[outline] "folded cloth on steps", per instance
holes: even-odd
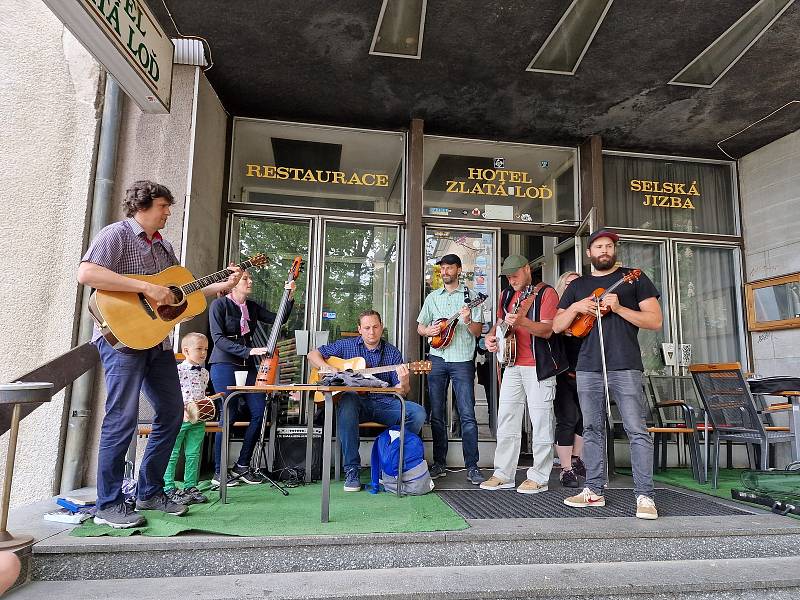
[[[371,375],[367,375],[355,372],[351,370],[346,370],[325,376],[320,382],[322,385],[335,386],[360,387],[388,387],[389,383]]]

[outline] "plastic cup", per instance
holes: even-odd
[[[248,371],[235,371],[234,375],[235,375],[236,386],[241,387],[246,386]]]

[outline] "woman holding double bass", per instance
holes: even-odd
[[[293,306],[293,298],[296,285],[294,280],[286,284],[288,305],[281,312],[285,315],[281,323],[275,324],[277,315],[250,298],[254,284],[249,273],[244,271],[241,280],[226,296],[218,298],[212,303],[209,312],[210,333],[214,346],[209,362],[211,379],[215,392],[228,394],[227,388],[236,384],[235,371],[247,371],[246,385],[255,385],[261,357],[268,353],[263,336],[258,329],[258,321],[280,327],[287,320]],[[260,474],[252,471],[249,466],[264,416],[266,401],[264,393],[250,393],[243,395],[249,415],[249,425],[245,432],[240,454],[232,470],[235,478],[229,484],[238,485],[238,479],[248,484],[258,484],[264,481]],[[219,485],[221,458],[222,433],[218,432],[215,436],[214,458],[215,462],[215,474],[212,483]],[[240,419],[241,406],[230,407],[229,414],[232,423]]]

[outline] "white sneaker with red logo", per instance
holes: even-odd
[[[596,494],[589,488],[585,487],[580,493],[574,496],[566,498],[564,501],[565,504],[572,507],[578,507],[582,508],[587,507],[601,507],[605,506],[605,498]]]

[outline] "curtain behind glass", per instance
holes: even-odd
[[[730,165],[609,155],[603,155],[604,187],[607,223],[611,226],[653,230],[699,232],[734,235],[736,231]],[[681,207],[690,204],[695,208],[672,208],[673,198],[679,199]],[[668,198],[669,207],[661,206],[663,196]],[[653,182],[658,182],[660,191],[649,191],[654,186]],[[653,197],[658,197],[656,206],[643,204],[653,202]],[[667,186],[667,191],[663,191],[665,182],[678,186]],[[691,194],[692,184],[699,195]]]

